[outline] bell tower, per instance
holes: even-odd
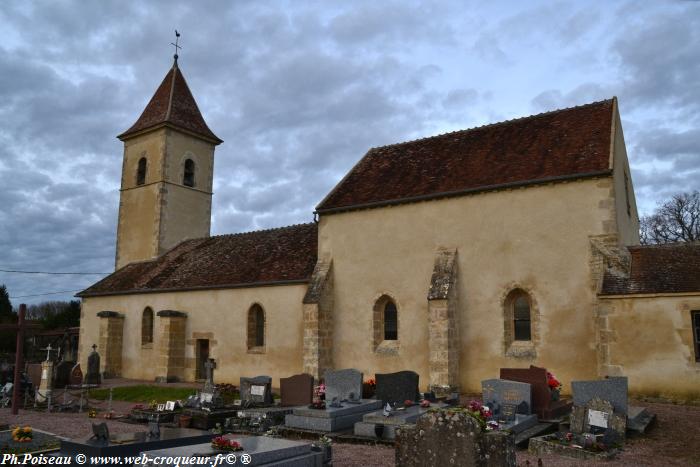
[[[124,144],[116,252],[116,270],[132,262],[155,258],[184,240],[209,236],[210,231],[214,157],[215,147],[223,142],[207,126],[180,70],[175,56],[174,63],[137,121],[118,137]]]

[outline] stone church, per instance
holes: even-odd
[[[206,358],[217,359],[217,381],[237,383],[239,376],[270,375],[278,387],[280,377],[306,372],[320,378],[328,368],[358,368],[368,378],[375,374],[410,369],[419,373],[421,389],[479,391],[482,379],[497,377],[500,367],[544,366],[554,372],[570,391],[569,381],[626,374],[632,391],[682,398],[698,394],[700,383],[700,245],[639,246],[637,208],[616,98],[460,131],[370,149],[317,206],[315,223],[210,237],[214,152],[222,141],[207,126],[176,60],[137,121],[118,137],[124,143],[115,272],[77,295],[83,299],[79,356],[84,365],[92,345],[97,343],[104,375],[160,381],[201,380]]]

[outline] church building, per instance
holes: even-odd
[[[137,121],[119,137],[124,143],[115,272],[77,295],[82,298],[80,359],[84,366],[92,345],[97,343],[104,375],[157,381],[192,381],[204,378],[204,363],[209,357],[217,361],[217,381],[236,384],[241,376],[270,375],[278,388],[279,378],[305,372],[321,379],[326,369],[357,368],[369,378],[376,374],[410,369],[419,373],[421,390],[479,392],[482,379],[498,377],[500,367],[544,366],[556,374],[568,393],[570,381],[614,375],[628,375],[631,391],[679,398],[698,397],[700,384],[700,244],[640,246],[638,213],[616,98],[460,131],[370,149],[317,206],[315,223],[210,237],[214,154],[221,141],[207,125],[176,61]]]

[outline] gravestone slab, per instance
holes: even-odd
[[[293,413],[285,416],[285,426],[291,428],[316,431],[329,432],[337,431],[353,427],[356,422],[361,421],[363,416],[367,413],[381,409],[382,404],[380,400],[366,399],[362,399],[359,403],[355,404],[347,403],[342,403],[340,407],[333,407],[327,406],[326,409],[313,409],[306,407],[297,407],[293,409]]]
[[[328,370],[325,374],[324,380],[326,387],[326,401],[332,401],[335,397],[340,401],[361,398],[363,378],[363,374],[355,369],[344,369],[342,370]]]
[[[611,402],[614,408],[617,413],[627,415],[628,413],[628,381],[627,377],[612,377],[601,380],[572,381],[573,400],[574,406],[586,406],[592,399],[597,398]]]
[[[527,415],[531,414],[532,401],[531,384],[501,379],[490,379],[482,381],[482,395],[483,403],[488,405],[493,409],[496,416],[506,416],[510,419],[513,419],[516,413]],[[512,416],[507,416],[512,413]]]
[[[314,377],[304,373],[285,378],[280,378],[281,403],[280,405],[284,407],[302,405],[308,405],[312,403],[313,399]]]
[[[378,400],[382,400],[384,404],[389,403],[393,405],[398,404],[403,405],[404,401],[409,400],[414,402],[419,400],[419,376],[416,372],[410,371],[400,371],[400,372],[384,374],[376,374],[376,390],[375,395]]]
[[[553,401],[550,389],[547,382],[547,370],[543,368],[532,366],[528,368],[500,368],[500,379],[503,379],[531,384],[532,402],[532,411],[537,414],[540,419],[549,420],[555,419],[563,416],[570,412],[572,404],[568,401],[560,400]]]
[[[426,408],[416,405],[393,411],[391,416],[385,417],[382,410],[371,412],[363,416],[362,421],[355,423],[353,430],[355,435],[365,437],[388,440],[394,440],[397,426],[409,424],[414,424],[420,416],[431,410],[446,407],[445,403],[438,403]]]
[[[76,363],[72,368],[70,373],[69,382],[70,386],[81,386],[83,383],[83,374],[81,368],[80,363]]]
[[[238,436],[226,435],[225,437],[239,442],[244,450],[230,453],[236,457],[237,463],[226,462],[223,464],[242,464],[254,466],[269,466],[312,467],[321,466],[323,462],[323,452],[314,449],[310,442],[289,440],[262,436]],[[210,443],[156,450],[144,452],[151,459],[157,458],[165,460],[164,466],[176,466],[175,461],[180,461],[177,465],[183,466],[194,465],[186,462],[195,462],[194,458],[209,458],[208,462],[203,464],[200,462],[196,465],[223,465],[216,460],[218,452],[213,449]],[[173,463],[166,463],[169,458]]]
[[[85,377],[85,384],[91,384],[98,385],[101,383],[100,366],[100,356],[96,349],[97,347],[96,345],[92,345],[93,350],[88,357],[88,366],[87,373]]]
[[[240,385],[239,387],[241,400],[251,402],[255,404],[271,404],[274,402],[271,391],[271,377],[267,376],[257,376],[252,378],[244,377],[240,377]]]
[[[625,439],[626,427],[626,416],[615,412],[614,408],[611,402],[597,398],[593,398],[585,407],[575,406],[571,416],[571,423],[570,428],[573,433],[602,433],[607,430],[611,430],[621,439]]]
[[[71,371],[75,363],[66,361],[62,361],[58,363],[54,371],[54,389],[62,389],[69,385],[70,385],[70,381]]]

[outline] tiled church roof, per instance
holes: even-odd
[[[208,127],[176,62],[167,74],[137,121],[126,131],[117,137],[122,140],[141,131],[167,123],[204,137],[217,144],[223,142]]]
[[[602,287],[601,295],[651,294],[664,293],[700,292],[700,243],[680,243],[664,245],[653,245],[629,247],[631,258],[631,269],[629,278],[620,277],[609,272],[605,274]]]
[[[611,134],[614,116],[615,100],[611,99],[585,105],[397,144],[370,149],[362,159],[316,208],[319,213],[330,212],[404,202],[498,188],[604,174],[610,171]]]
[[[317,225],[312,223],[267,230],[189,240],[183,242],[161,256],[150,261],[131,263],[76,295],[82,297],[134,293],[240,287],[281,283],[308,282],[313,271],[317,255]]]

